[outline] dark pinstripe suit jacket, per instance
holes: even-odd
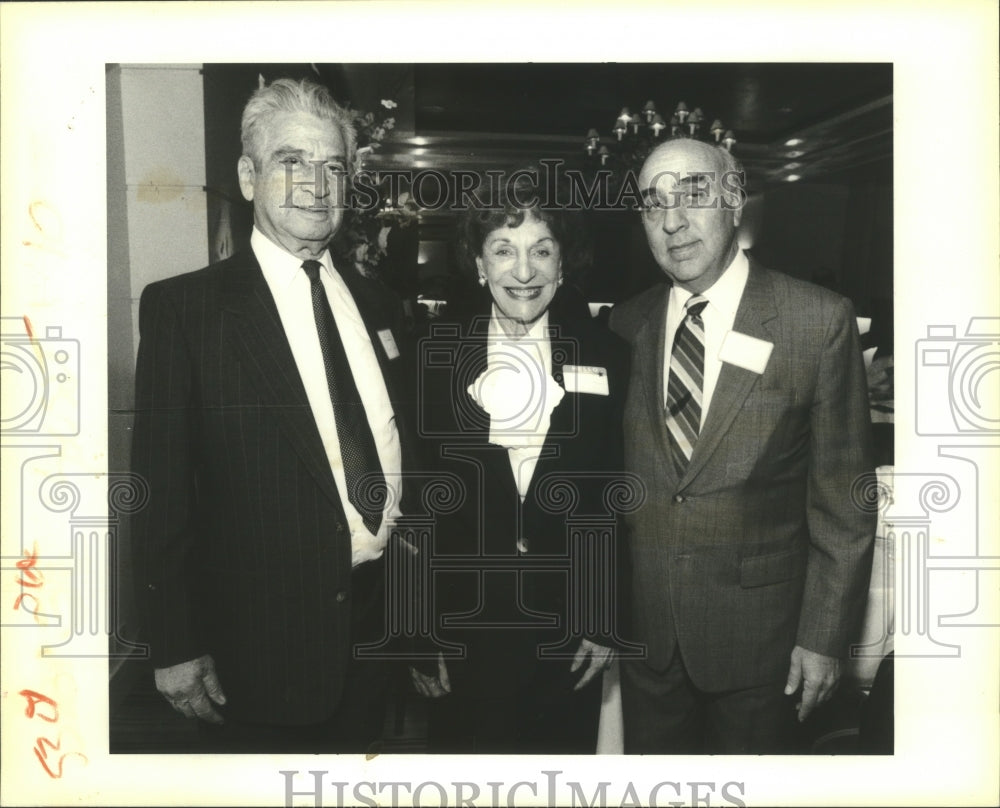
[[[648,645],[648,665],[664,669],[678,646],[694,684],[709,691],[744,688],[785,677],[794,644],[832,656],[843,656],[862,613],[870,570],[876,515],[857,506],[856,480],[873,470],[866,382],[853,308],[848,300],[818,287],[764,269],[752,263],[733,329],[775,345],[763,375],[724,363],[689,467],[679,480],[670,460],[664,414],[664,334],[669,285],[658,286],[613,309],[610,326],[632,344],[632,372],[625,415],[625,467],[645,479],[649,494],[646,505],[630,516],[634,637]]]
[[[260,722],[296,724],[320,720],[331,714],[338,702],[350,649],[351,555],[349,531],[327,457],[270,291],[255,257],[250,252],[197,271],[148,285],[141,298],[133,468],[149,481],[150,500],[133,525],[154,665],[160,668],[212,653],[231,715]],[[369,330],[395,408],[406,463],[410,438],[401,413],[401,359],[389,360],[375,331],[389,327],[401,339],[399,311],[393,297],[370,280],[345,272],[345,278]]]

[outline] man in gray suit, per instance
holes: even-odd
[[[632,346],[632,370],[625,417],[626,467],[643,478],[649,491],[645,504],[629,518],[634,632],[647,647],[646,659],[621,662],[626,753],[776,753],[790,751],[794,726],[831,695],[839,680],[839,665],[862,613],[870,569],[876,515],[855,503],[872,467],[866,380],[851,302],[826,290],[762,268],[740,251],[736,237],[743,199],[742,172],[729,152],[694,140],[674,140],[661,145],[647,159],[638,178],[644,197],[643,223],[652,254],[669,280],[614,308],[610,323]]]

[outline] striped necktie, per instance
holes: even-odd
[[[672,458],[679,477],[683,474],[690,460],[700,429],[701,420],[704,366],[704,323],[700,315],[709,301],[701,295],[693,295],[685,305],[685,315],[675,334],[672,347],[666,399],[666,423],[669,434]]]
[[[320,278],[321,263],[308,259],[302,266],[310,280],[314,317],[332,403],[349,501],[362,517],[365,526],[373,535],[377,535],[382,519],[382,513],[386,498],[386,485],[375,442],[342,340]]]

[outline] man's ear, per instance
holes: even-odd
[[[735,208],[733,212],[733,216],[734,228],[738,228],[740,224],[742,216],[743,207],[742,203],[739,207]]]
[[[256,179],[256,171],[252,159],[246,155],[242,155],[238,161],[238,176],[241,193],[247,201],[252,201],[254,196],[254,187]]]

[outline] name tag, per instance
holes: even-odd
[[[392,360],[399,357],[400,353],[392,333],[390,329],[382,329],[377,332],[382,344],[384,350],[388,359]]]
[[[608,396],[609,392],[607,373],[606,368],[591,366],[579,366],[567,364],[563,366],[563,380],[566,391],[573,393],[587,393]]]
[[[762,374],[766,368],[770,356],[773,349],[773,343],[766,341],[735,331],[729,331],[725,336],[719,352],[719,359],[723,362],[732,364],[758,374]]]

